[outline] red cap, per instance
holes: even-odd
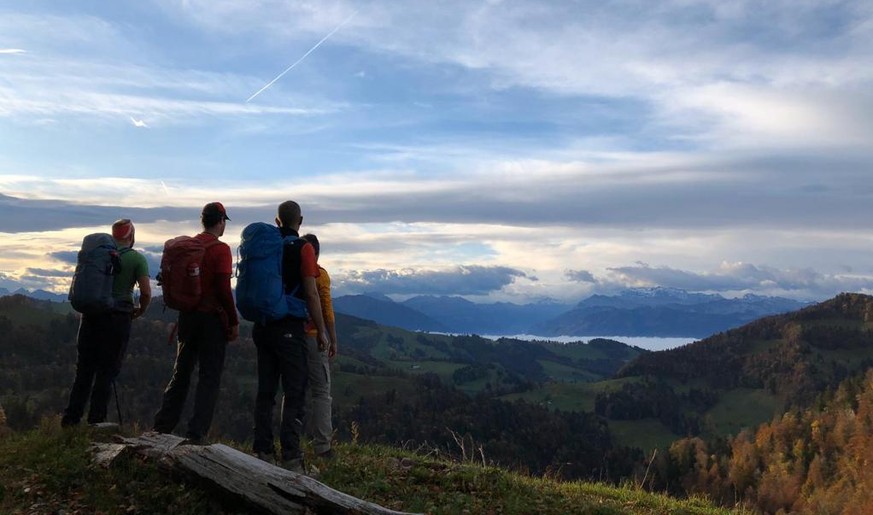
[[[130,219],[120,219],[112,224],[112,235],[115,240],[125,240],[131,238],[133,235],[135,230],[134,225]]]
[[[230,220],[222,203],[218,202],[212,202],[205,205],[202,211],[201,216],[208,216],[213,215],[222,216],[226,220]]]

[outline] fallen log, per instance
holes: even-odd
[[[150,432],[134,438],[119,438],[119,444],[95,444],[95,461],[106,467],[119,456],[127,452],[134,452],[152,459],[157,459],[160,466],[168,471],[181,474],[205,484],[251,509],[259,512],[280,514],[297,513],[351,514],[374,515],[400,515],[404,514],[335,490],[310,477],[280,468],[222,444],[214,444],[206,446],[188,444],[185,439],[172,435]]]

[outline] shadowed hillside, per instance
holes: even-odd
[[[422,313],[404,305],[395,302],[388,298],[376,298],[366,295],[349,295],[337,297],[333,301],[333,305],[336,312],[354,316],[360,318],[375,321],[383,325],[399,327],[409,330],[448,332],[448,327]]]
[[[828,388],[834,388],[847,377],[867,369],[873,362],[873,297],[847,293],[825,302],[783,315],[772,316],[676,349],[642,355],[618,372],[623,384],[619,388],[599,394],[596,403],[596,412],[614,420],[634,420],[654,417],[659,419],[678,435],[707,433],[734,434],[743,428],[756,425],[792,406],[806,406]]]

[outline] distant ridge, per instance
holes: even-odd
[[[529,333],[532,326],[566,311],[571,306],[549,301],[520,304],[506,302],[486,303],[475,303],[458,296],[416,296],[401,303],[415,309],[440,322],[456,333],[507,335]]]
[[[739,326],[765,316],[792,311],[805,307],[805,303],[784,298],[753,295],[729,299],[716,294],[693,293],[671,288],[642,288],[626,290],[612,296],[594,295],[579,302],[575,308],[533,327],[532,333],[547,336],[581,336],[601,334],[629,336],[684,337],[704,337]]]
[[[368,294],[362,295],[339,296],[333,299],[333,305],[336,312],[374,321],[382,325],[386,325],[414,331],[449,332],[448,328],[424,314],[404,305],[394,302],[390,298],[382,296],[377,298]]]
[[[21,295],[40,300],[48,300],[54,302],[64,302],[68,299],[66,294],[59,294],[40,289],[32,290],[28,290],[24,288],[19,288],[13,291],[11,291],[5,288],[0,288],[0,297],[15,295]]]
[[[529,334],[546,337],[555,336],[593,336],[704,337],[739,326],[765,316],[797,310],[808,304],[785,298],[751,295],[729,299],[720,295],[689,292],[680,289],[656,287],[624,290],[614,295],[592,295],[574,306],[549,300],[524,304],[503,302],[489,303],[476,303],[459,296],[417,296],[398,303],[383,294],[372,293],[334,298],[335,309],[340,312],[405,329],[470,334],[505,335]]]

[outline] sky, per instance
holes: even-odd
[[[399,298],[422,294],[461,295],[475,301],[574,301],[627,288],[661,286],[733,296],[753,293],[819,301],[843,291],[873,292],[873,3],[866,1],[795,0],[425,1],[140,0],[136,2],[0,0],[0,287],[66,291],[83,235],[107,231],[115,218],[130,217],[137,226],[137,247],[147,255],[154,275],[165,239],[199,231],[199,211],[206,202],[222,201],[231,217],[224,239],[235,250],[245,224],[272,220],[278,203],[292,198],[303,206],[304,232],[316,232],[322,244],[322,264],[330,271],[336,295],[376,291]]]

